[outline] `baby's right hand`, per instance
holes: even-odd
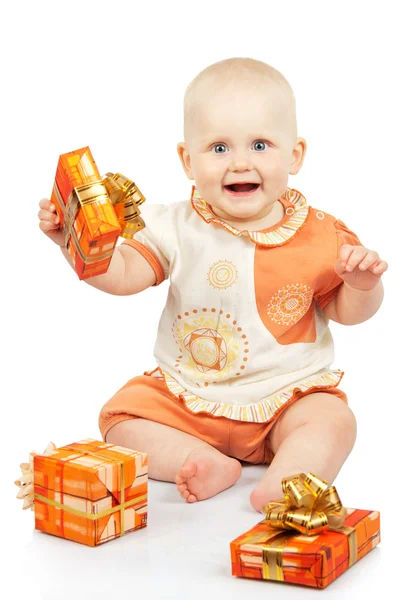
[[[60,222],[54,205],[47,198],[43,198],[39,203],[40,209],[38,216],[40,220],[39,225],[40,229],[53,241],[59,246],[64,247],[65,245],[64,235],[60,227]]]

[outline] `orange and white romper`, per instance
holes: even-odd
[[[333,341],[323,309],[335,296],[343,282],[333,269],[342,244],[361,245],[358,237],[339,220],[324,212],[310,207],[301,192],[288,188],[279,200],[285,208],[284,218],[272,227],[262,231],[238,231],[216,215],[194,187],[190,200],[167,205],[145,205],[142,212],[147,227],[125,242],[143,255],[155,272],[158,285],[169,277],[170,283],[167,302],[160,320],[154,354],[158,367],[130,380],[102,408],[99,424],[103,439],[112,426],[125,419],[142,418],[162,423],[200,438],[230,456],[252,463],[270,462],[272,454],[267,442],[267,435],[281,413],[292,403],[308,393],[319,391],[329,392],[348,402],[345,393],[337,388],[344,372],[330,369],[334,356]]]

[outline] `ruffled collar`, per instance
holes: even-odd
[[[301,193],[294,189],[287,188],[279,200],[283,205],[285,209],[285,214],[282,220],[266,230],[257,231],[239,230],[235,228],[216,215],[209,204],[200,196],[195,186],[193,186],[191,196],[191,204],[200,217],[207,223],[213,223],[219,225],[231,233],[236,236],[247,236],[253,242],[257,244],[271,247],[285,244],[291,240],[304,225],[307,219],[309,212],[309,207],[305,198]]]

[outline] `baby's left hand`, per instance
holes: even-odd
[[[362,246],[354,246],[346,244],[340,248],[339,255],[334,267],[335,271],[344,281],[348,285],[353,288],[363,290],[369,290],[374,288],[379,281],[382,274],[388,269],[388,265],[385,261],[381,260],[377,252],[368,249]]]

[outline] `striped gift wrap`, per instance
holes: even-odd
[[[319,535],[309,536],[271,527],[265,519],[230,543],[232,568],[232,574],[239,577],[285,582],[320,588],[324,588],[375,547],[380,541],[380,513],[376,511],[347,508],[347,516],[341,531],[325,531]]]
[[[93,439],[87,439],[79,442],[60,447],[46,454],[35,454],[34,459],[34,498],[35,526],[37,530],[91,546],[96,546],[133,531],[143,528],[147,525],[147,503],[148,463],[147,454]]]

